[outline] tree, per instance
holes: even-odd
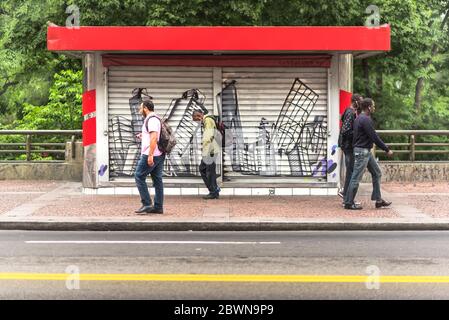
[[[37,106],[29,104],[25,104],[23,114],[23,119],[15,121],[14,126],[18,129],[44,130],[48,129],[63,130],[72,130],[81,128],[82,120],[82,71],[77,71],[65,70],[54,75],[54,81],[50,89],[49,100],[47,104],[41,106]]]
[[[430,0],[424,1],[405,0],[401,1],[391,0],[384,0],[378,4],[381,15],[381,23],[389,23],[391,27],[392,50],[385,54],[370,58],[366,61],[355,61],[355,90],[375,98],[378,111],[375,116],[380,128],[391,129],[423,129],[430,125],[424,121],[424,114],[414,107],[414,100],[417,81],[421,77],[427,79],[429,85],[426,92],[422,91],[423,101],[427,103],[427,99],[433,95],[433,91],[443,84],[448,85],[448,78],[436,82],[432,79],[439,73],[443,71],[442,67],[447,58],[449,48],[446,34],[446,41],[436,22],[442,20],[441,14],[442,2]],[[434,64],[424,70],[423,62],[430,58],[430,49],[433,43],[438,43],[441,52],[432,60]],[[439,123],[437,121],[433,121],[429,124]],[[445,94],[441,90],[439,94]]]
[[[80,69],[80,62],[48,51],[46,47],[46,21],[51,20],[62,24],[65,19],[65,5],[63,1],[57,0],[1,0],[0,6],[0,114],[13,114],[9,121],[21,118],[24,104],[29,103],[38,104],[45,103],[48,99],[49,88],[53,75],[60,70],[73,68]]]
[[[48,106],[56,101],[50,90],[55,73],[61,75],[62,70],[71,70],[75,73],[81,69],[80,60],[49,52],[46,48],[46,21],[51,21],[58,25],[64,25],[67,18],[66,8],[73,4],[79,7],[81,15],[81,25],[149,25],[153,26],[212,25],[259,25],[263,26],[278,25],[364,25],[368,15],[364,10],[372,4],[372,0],[228,0],[224,1],[208,0],[102,0],[1,0],[0,8],[0,125],[18,120],[29,114],[30,106]],[[377,56],[355,61],[354,76],[354,90],[375,99],[378,111],[376,118],[379,127],[393,129],[448,128],[449,47],[447,15],[448,0],[375,0],[380,10],[381,24],[387,23],[391,25],[392,51]],[[63,96],[69,88],[59,87],[58,92]]]
[[[441,10],[446,10],[440,23],[440,16],[430,23],[433,25],[439,25],[439,29],[433,28],[437,30],[435,39],[433,43],[430,51],[430,55],[423,64],[422,69],[425,73],[425,75],[419,77],[416,84],[415,93],[414,105],[417,111],[419,112],[421,108],[421,100],[422,92],[424,85],[424,79],[429,77],[429,69],[434,72],[436,71],[435,68],[430,68],[442,46],[441,47],[441,42],[445,43],[444,42],[444,37],[448,35],[445,31],[447,27],[449,19],[449,3]]]

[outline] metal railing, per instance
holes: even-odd
[[[408,142],[403,142],[399,143],[395,142],[388,144],[395,154],[409,154],[409,161],[416,161],[416,155],[434,155],[449,154],[449,130],[378,130],[380,137],[389,136],[403,136],[408,137]],[[25,142],[17,143],[0,143],[0,156],[3,154],[26,154],[26,162],[32,161],[32,154],[46,153],[47,154],[66,154],[66,142],[56,143],[32,142],[32,136],[70,136],[71,152],[69,156],[73,159],[76,155],[74,154],[76,137],[82,136],[82,130],[0,130],[0,136],[15,136],[20,135],[25,136]],[[417,136],[447,136],[447,142],[416,142]],[[419,149],[422,147],[443,147],[443,149],[432,149],[428,150],[424,149]],[[383,150],[378,150],[374,147],[373,152],[376,154],[382,154]],[[396,147],[407,147],[404,149],[393,149]],[[41,149],[45,147],[49,147],[52,149]],[[9,149],[4,149],[6,147]]]
[[[3,154],[25,154],[27,163],[28,162],[32,161],[32,154],[66,154],[66,142],[58,142],[50,143],[40,142],[32,143],[32,136],[70,136],[71,150],[70,158],[75,159],[75,145],[76,137],[80,137],[82,134],[82,130],[0,130],[0,136],[25,136],[25,142],[4,143],[0,143],[0,156]]]
[[[409,154],[409,161],[416,161],[416,155],[434,155],[449,154],[449,130],[377,130],[378,134],[382,137],[387,136],[404,136],[408,137],[408,142],[396,143],[387,143],[392,150],[395,154]],[[419,136],[447,136],[447,142],[416,142],[416,138]],[[419,149],[422,147],[445,147],[442,149],[437,150],[433,149],[428,150],[424,149]],[[383,150],[376,150],[376,145],[373,150],[374,154],[383,153]],[[406,149],[393,149],[396,147],[406,147]]]

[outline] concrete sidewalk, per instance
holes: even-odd
[[[45,230],[157,230],[161,231],[174,230],[357,230],[449,230],[449,183],[425,183],[407,184],[389,183],[383,185],[383,197],[394,202],[391,209],[375,209],[374,204],[370,199],[371,185],[362,184],[358,199],[365,208],[361,211],[350,211],[342,209],[341,200],[338,196],[292,196],[222,197],[218,200],[205,200],[197,196],[166,196],[163,215],[137,216],[133,211],[141,205],[138,196],[121,196],[83,195],[80,183],[53,181],[0,181],[0,229]]]

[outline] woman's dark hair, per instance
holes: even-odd
[[[154,111],[154,105],[152,101],[150,100],[144,100],[142,103],[144,108],[146,108],[150,111]]]
[[[355,93],[354,95],[353,93],[351,100],[352,104],[358,115],[361,111],[361,107],[360,100],[364,98],[359,94]]]
[[[366,98],[362,100],[361,105],[361,111],[364,111],[369,110],[370,107],[374,105],[374,101],[370,98]]]
[[[356,93],[352,95],[351,102],[353,103],[360,100],[360,99],[363,97],[359,94]]]

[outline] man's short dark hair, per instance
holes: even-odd
[[[152,101],[150,100],[144,100],[142,103],[144,108],[146,108],[150,111],[154,111],[154,105]]]
[[[364,111],[369,109],[369,107],[373,106],[374,102],[371,98],[366,98],[362,100],[361,105],[361,110]]]

